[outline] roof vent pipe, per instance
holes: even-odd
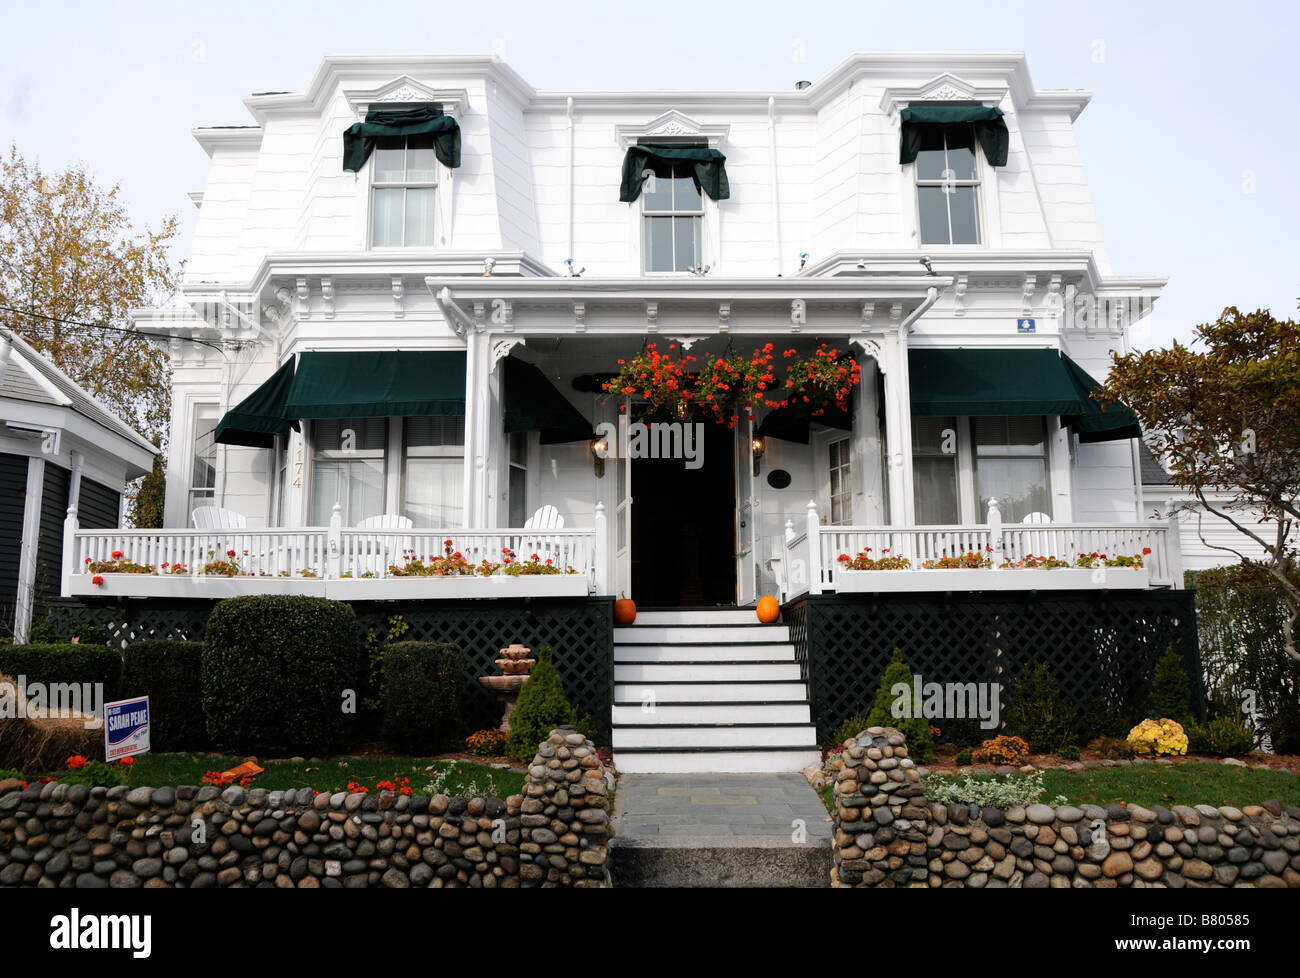
[[[795,89],[801,91],[810,87],[812,82],[808,80],[800,80],[795,83]]]

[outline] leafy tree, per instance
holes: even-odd
[[[1192,722],[1191,707],[1190,679],[1180,659],[1171,646],[1159,659],[1153,678],[1154,717],[1174,719],[1185,726]]]
[[[161,452],[154,460],[151,472],[142,479],[131,503],[130,519],[132,527],[141,528],[163,528],[165,497],[165,461]],[[154,443],[158,444],[159,439],[155,436]]]
[[[1195,509],[1200,528],[1203,513],[1224,521],[1264,551],[1264,558],[1252,558],[1233,546],[1201,540],[1214,549],[1228,551],[1277,591],[1287,610],[1282,623],[1285,655],[1300,663],[1296,632],[1300,622],[1300,575],[1297,571],[1297,525],[1300,515],[1300,325],[1296,320],[1276,320],[1266,309],[1247,314],[1229,306],[1216,322],[1195,326],[1194,350],[1175,341],[1173,348],[1112,356],[1113,365],[1107,383],[1092,395],[1102,404],[1121,400],[1138,414],[1152,450],[1163,459],[1174,482],[1190,492],[1195,501],[1173,509]]]
[[[7,158],[0,157],[0,306],[22,311],[0,310],[0,323],[22,337],[121,418],[148,437],[165,438],[170,414],[170,371],[165,350],[142,337],[123,332],[71,325],[70,320],[126,328],[128,309],[158,302],[176,289],[180,271],[170,263],[168,250],[181,229],[176,215],[165,218],[156,230],[134,226],[116,186],[106,190],[95,183],[84,167],[78,164],[61,173],[47,173],[12,147]]]

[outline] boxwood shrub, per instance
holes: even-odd
[[[157,751],[199,750],[207,747],[208,741],[202,706],[202,665],[203,643],[186,641],[143,640],[133,642],[124,650],[121,689],[121,698],[149,695],[150,699],[151,749]]]
[[[416,753],[435,753],[446,747],[456,726],[460,695],[466,669],[466,659],[459,645],[427,642],[407,641],[394,643],[385,649],[383,657],[383,735],[389,746],[397,750]]]
[[[202,663],[202,702],[207,732],[215,746],[243,753],[264,752],[287,754],[326,753],[343,745],[351,735],[357,706],[358,627],[353,609],[345,603],[305,596],[262,595],[228,599],[217,604],[208,620]]]
[[[0,646],[0,674],[7,675],[16,682],[23,675],[27,684],[84,683],[102,683],[105,701],[117,699],[121,680],[122,658],[118,652],[104,645],[61,643]]]

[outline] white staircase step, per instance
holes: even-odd
[[[763,749],[750,751],[704,750],[660,751],[615,751],[615,764],[622,773],[695,773],[704,772],[727,773],[795,772],[822,763],[820,750],[792,748],[788,749]]]
[[[614,726],[612,747],[616,750],[634,747],[700,747],[727,748],[769,746],[781,747],[804,746],[812,748],[817,746],[815,726],[810,724],[785,726],[773,725],[744,726],[736,725],[695,725],[671,726],[659,724],[646,726]]]
[[[613,706],[612,721],[615,728],[624,725],[691,724],[707,725],[728,724],[760,725],[766,723],[808,723],[812,720],[810,706],[801,698],[798,702],[778,703],[712,703],[706,702],[675,704],[656,702],[652,711],[644,711],[640,703]]]
[[[616,643],[614,647],[614,662],[688,662],[755,660],[770,661],[775,660],[795,662],[795,650],[793,644],[754,644],[698,645],[671,644],[663,645],[621,645]]]
[[[613,628],[615,645],[626,644],[743,644],[761,641],[786,643],[790,641],[789,627],[778,625],[761,625],[756,623],[752,626],[714,625],[634,625]]]
[[[781,663],[744,662],[740,663],[670,663],[638,663],[616,664],[614,668],[615,683],[692,681],[705,682],[730,681],[800,681],[800,665],[795,662]]]
[[[678,683],[661,681],[651,682],[615,683],[615,701],[622,703],[642,703],[648,694],[655,702],[709,702],[794,700],[807,701],[806,684],[799,682],[756,682]]]
[[[658,611],[639,611],[634,622],[635,626],[650,625],[760,625],[756,612],[752,607],[747,609],[718,609],[703,610],[685,609]]]

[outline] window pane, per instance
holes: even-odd
[[[912,417],[913,444],[913,455],[933,456],[938,455],[955,456],[957,449],[956,422],[954,417],[937,417],[916,416]]]
[[[675,238],[675,271],[687,271],[699,265],[700,224],[702,219],[693,217],[672,218]]]
[[[509,435],[509,461],[519,466],[526,466],[527,460],[528,436],[526,432],[516,432]]]
[[[674,271],[672,249],[672,217],[646,217],[645,222],[645,258],[647,271]]]
[[[428,246],[433,244],[434,204],[435,191],[431,188],[414,188],[406,190],[405,211],[405,236],[404,245],[409,246]]]
[[[983,456],[1028,456],[1043,457],[1046,453],[1046,438],[1043,418],[1036,416],[1011,416],[1007,417],[983,417],[973,419],[973,431],[977,454]]]
[[[947,208],[947,195],[942,187],[918,187],[919,214],[921,241],[925,244],[950,244]]]
[[[386,447],[386,419],[382,418],[364,419],[324,419],[313,422],[314,451],[318,453],[328,451],[384,451]]]
[[[938,126],[922,126],[920,148],[916,162],[916,175],[919,180],[935,180],[942,179],[945,166],[943,129]]]
[[[921,525],[953,525],[959,522],[956,468],[956,456],[920,456],[913,459],[914,494],[917,523]]]
[[[383,459],[356,459],[352,460],[320,460],[313,463],[311,525],[324,526],[330,523],[334,502],[341,504],[344,526],[354,526],[362,520],[383,513]]]
[[[219,413],[217,405],[205,404],[196,406],[194,417],[193,448],[193,464],[191,480],[191,487],[195,489],[212,489],[215,485],[216,446],[214,436]]]
[[[975,180],[975,143],[973,126],[963,125],[949,128],[946,133],[948,151],[947,166],[952,172],[952,179],[961,180]]]
[[[459,458],[410,458],[406,461],[404,514],[411,519],[416,527],[433,528],[448,528],[460,526],[462,521],[463,460]]]
[[[1004,523],[1021,522],[1028,514],[1036,512],[1051,513],[1047,489],[1046,464],[1043,459],[1013,458],[978,458],[976,465],[976,472],[981,520],[986,517],[989,498],[997,498]]]
[[[951,187],[950,204],[952,219],[952,244],[979,244],[979,227],[976,206],[976,188],[969,186]]]
[[[672,178],[667,175],[668,171],[661,171],[661,175],[653,175],[653,167],[646,167],[652,171],[652,176],[647,176],[642,186],[643,196],[643,209],[647,211],[672,211]]]
[[[376,142],[374,153],[374,183],[400,182],[404,179],[405,165],[404,161],[405,151],[405,139],[401,137],[380,137]]]
[[[408,417],[404,419],[404,436],[407,447],[429,447],[460,446],[464,445],[464,416]]]
[[[408,182],[432,182],[436,180],[435,158],[432,134],[408,136],[406,160],[406,178]]]
[[[525,469],[512,465],[509,472],[509,527],[522,527],[527,518],[527,509],[526,486],[527,478]]]
[[[401,189],[375,189],[373,193],[372,238],[374,246],[400,246],[402,241],[403,200],[405,191]]]
[[[672,181],[674,192],[674,209],[679,212],[684,211],[699,211],[702,206],[702,198],[701,191],[696,188],[688,167],[674,168],[674,176]]]

